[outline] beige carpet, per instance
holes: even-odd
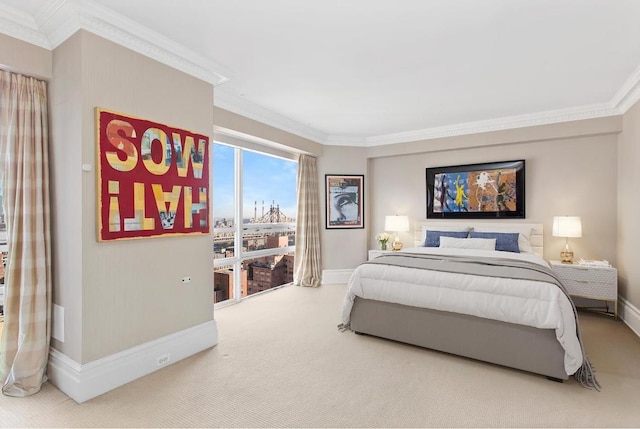
[[[315,290],[289,286],[216,311],[220,342],[215,347],[78,406],[48,382],[41,392],[29,398],[19,399],[0,396],[0,426],[7,427],[168,427],[500,427],[640,427],[640,340],[623,323],[604,316],[581,313],[581,324],[588,352],[596,367],[602,391],[598,392],[583,388],[572,379],[562,384],[548,381],[543,377],[397,343],[336,330],[345,285],[325,285]]]

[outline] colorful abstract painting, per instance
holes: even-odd
[[[524,217],[524,160],[495,163],[479,164],[434,168],[427,168],[427,217]]]

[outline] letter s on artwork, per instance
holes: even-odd
[[[118,151],[109,151],[105,150],[106,159],[110,166],[116,170],[125,172],[133,170],[137,163],[138,159],[138,151],[135,145],[130,139],[136,138],[136,134],[132,125],[126,121],[115,119],[109,122],[106,127],[106,133],[109,143]],[[126,159],[120,159],[123,154]]]

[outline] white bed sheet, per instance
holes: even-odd
[[[349,325],[351,311],[355,297],[464,314],[545,329],[554,329],[559,342],[565,350],[564,366],[568,375],[574,374],[583,362],[582,350],[576,332],[576,322],[572,304],[564,293],[554,284],[535,281],[469,275],[383,265],[364,264],[356,268],[349,281],[342,311],[342,323]],[[492,257],[531,261],[548,267],[547,263],[536,254],[480,250],[415,247],[402,250],[401,252]]]

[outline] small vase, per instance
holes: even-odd
[[[385,241],[381,241],[380,244],[380,249],[383,250],[387,250],[387,242]]]

